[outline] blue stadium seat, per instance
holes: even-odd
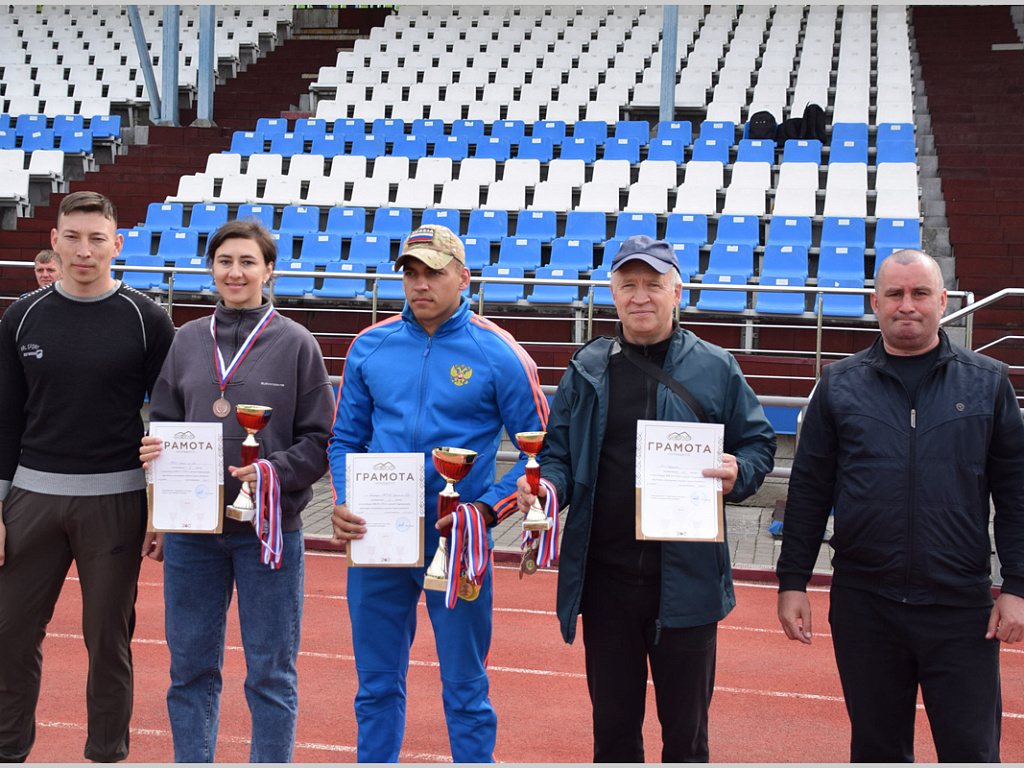
[[[157,254],[161,258],[168,263],[175,261],[180,258],[186,258],[201,255],[199,249],[199,233],[193,230],[181,229],[166,230],[161,233]]]
[[[347,118],[334,121],[332,125],[331,135],[343,138],[346,142],[367,134],[365,120],[361,118]]]
[[[305,139],[303,135],[298,133],[284,133],[271,138],[270,152],[287,157],[304,153]]]
[[[373,119],[371,133],[376,136],[382,137],[386,142],[395,142],[406,133],[404,120],[398,119],[383,118]]]
[[[553,144],[559,144],[566,138],[566,121],[554,120],[535,121],[532,126],[531,136],[535,138],[550,138]]]
[[[729,154],[730,146],[720,139],[711,139],[699,138],[694,142],[691,156],[691,160],[696,161],[707,161],[720,162],[724,165],[730,163]]]
[[[592,301],[594,306],[614,306],[613,298],[609,286],[593,286]],[[590,278],[595,281],[600,280],[610,280],[610,271],[606,268],[602,268],[593,270]],[[585,305],[591,301],[589,291],[584,296],[583,301]]]
[[[897,219],[879,218],[876,222],[874,241],[874,246],[876,250],[889,247],[900,249],[907,248],[921,249],[920,221],[916,219]]]
[[[518,144],[525,136],[525,125],[524,121],[518,120],[502,120],[492,123],[490,136],[495,137],[508,138],[511,144]]]
[[[716,241],[711,247],[707,272],[715,274],[738,274],[743,276],[744,280],[749,279],[753,274],[753,247],[748,244],[724,244]]]
[[[470,211],[466,234],[474,237],[491,241],[497,241],[509,236],[508,223],[508,212],[504,210],[488,209],[476,209]]]
[[[866,245],[866,227],[864,218],[852,217],[825,217],[823,221],[820,239],[820,246],[832,245],[855,246],[863,249]]]
[[[776,146],[774,141],[763,139],[744,139],[739,142],[736,162],[766,162],[770,165],[775,165],[775,152]]]
[[[887,141],[904,141],[913,144],[915,139],[914,127],[912,123],[882,123],[877,126],[876,137],[876,147],[878,142]],[[867,138],[865,125],[865,134],[864,138]]]
[[[267,229],[272,230],[274,227],[274,217],[275,211],[274,206],[263,204],[243,204],[239,206],[236,217],[238,219],[244,219],[252,217],[259,219]]]
[[[273,284],[273,291],[275,296],[282,296],[299,297],[313,294],[315,286],[315,277],[281,275],[275,277]],[[315,266],[310,262],[299,260],[297,261],[280,262],[274,267],[280,271],[300,271],[311,272],[315,270]]]
[[[281,221],[278,231],[295,235],[302,235],[313,232],[317,232],[319,228],[320,208],[316,206],[304,206],[290,205],[283,208]]]
[[[590,272],[593,268],[593,243],[588,240],[573,239],[566,237],[552,239],[549,266],[574,269],[580,272]]]
[[[856,141],[868,141],[869,133],[869,128],[867,123],[835,123],[832,127],[830,143],[834,144],[840,142],[849,140]]]
[[[664,240],[674,244],[687,243],[702,246],[708,242],[708,222],[706,214],[694,214],[672,213],[667,216]]]
[[[0,130],[6,130],[10,129],[11,125],[11,115],[4,113],[0,113]]]
[[[594,140],[595,145],[601,145],[608,139],[608,125],[605,121],[599,120],[584,120],[576,122],[573,126],[572,138],[588,138]]]
[[[161,272],[148,272],[130,271],[134,267],[144,267],[165,268],[165,263],[163,257],[146,254],[130,254],[125,257],[125,270],[121,276],[121,280],[130,287],[140,290],[148,290],[165,286],[165,275]]]
[[[525,138],[518,144],[517,151],[517,158],[523,158],[536,159],[543,163],[548,163],[553,159],[554,153],[554,141],[548,136],[534,136]]]
[[[783,152],[782,162],[811,162],[820,165],[822,145],[820,141],[814,140],[794,140],[785,141]]]
[[[0,149],[16,149],[17,137],[15,131],[11,129],[0,129]]]
[[[784,314],[801,314],[805,311],[806,301],[806,295],[802,293],[764,292],[756,292],[754,310],[759,313]],[[765,273],[760,277],[760,285],[791,286],[804,286],[805,280],[797,277],[773,275]]]
[[[603,151],[603,159],[607,160],[626,159],[632,164],[639,164],[640,156],[640,149],[641,145],[638,139],[624,137],[620,138],[616,137],[610,139],[605,143]]]
[[[135,255],[151,255],[152,251],[152,231],[145,227],[135,227],[130,229],[118,229],[118,233],[123,236],[123,245],[119,257],[124,258]]]
[[[464,245],[466,260],[466,266],[471,270],[478,271],[491,264],[491,248],[492,242],[490,239],[467,235],[462,238]]]
[[[761,244],[760,233],[760,221],[758,216],[754,215],[723,215],[719,218],[715,243],[748,244],[754,248]]]
[[[601,261],[598,268],[610,269],[613,258],[619,250],[625,238],[621,237],[613,237],[605,241],[603,245]]]
[[[657,137],[663,139],[677,139],[682,140],[685,146],[689,146],[693,142],[692,125],[690,121],[660,121],[657,126]]]
[[[315,265],[325,266],[334,262],[340,262],[342,254],[342,235],[335,233],[317,233],[305,234],[301,239],[300,261]]]
[[[461,212],[457,209],[450,209],[431,208],[423,210],[420,225],[435,224],[445,226],[457,235],[461,235]]]
[[[332,158],[337,156],[346,154],[346,142],[343,135],[325,134],[320,134],[313,137],[311,150],[313,154],[318,154],[322,155],[326,158]]]
[[[762,280],[765,274],[777,277],[797,277],[804,281],[808,278],[808,258],[807,247],[800,245],[782,245],[770,244],[765,246],[761,271]]]
[[[698,310],[713,311],[741,312],[747,309],[747,294],[745,290],[732,291],[728,290],[715,291],[702,289],[696,306]],[[721,273],[709,271],[704,275],[703,284],[729,284],[746,287],[746,279],[744,275],[737,273]]]
[[[607,236],[607,215],[601,211],[569,211],[566,216],[564,237],[573,239],[588,240],[594,243],[603,242]]]
[[[683,163],[685,159],[685,144],[681,138],[662,138],[658,137],[649,142],[646,160],[670,160],[674,162],[678,165]]]
[[[412,210],[408,208],[378,208],[374,214],[372,229],[373,234],[389,238],[393,240],[403,240],[412,232]]]
[[[699,139],[712,139],[717,140],[727,146],[732,146],[735,142],[736,131],[734,123],[727,121],[712,121],[706,120],[701,123],[699,135]]]
[[[405,300],[405,295],[402,280],[376,280],[377,298],[387,300]],[[376,270],[377,274],[396,274],[394,271],[394,262],[387,260],[381,260],[377,265]]]
[[[21,149],[28,153],[38,150],[44,150],[55,149],[55,135],[53,129],[38,129],[26,133],[22,137]]]
[[[291,233],[283,233],[275,231],[270,232],[272,238],[275,242],[277,250],[277,261],[284,261],[292,259],[294,252],[294,235]]]
[[[657,215],[653,213],[624,212],[617,214],[614,237],[623,239],[635,235],[646,235],[652,238],[657,238]]]
[[[501,240],[497,267],[517,267],[526,271],[533,271],[541,266],[541,250],[540,241],[533,238],[507,237]]]
[[[365,232],[365,223],[366,213],[364,208],[358,207],[332,207],[329,211],[325,229],[327,233],[337,234],[344,238],[349,238]]]
[[[34,113],[18,114],[15,125],[15,131],[18,136],[24,136],[35,131],[47,129],[48,123],[47,115]]]
[[[521,283],[489,283],[484,286],[478,287],[477,293],[473,294],[473,301],[479,301],[481,290],[485,301],[495,303],[514,303],[524,298],[525,292],[525,285]],[[516,266],[503,266],[499,263],[499,265],[484,267],[482,271],[482,277],[521,278],[525,277],[524,268]]]
[[[207,234],[212,233],[228,221],[228,207],[226,203],[218,203],[216,204],[200,204],[192,206],[188,229]]]
[[[67,130],[63,129],[56,133],[58,148],[66,154],[83,154],[88,155],[93,153],[93,135],[91,131],[86,129]]]
[[[673,243],[673,248],[675,251],[679,265],[681,275],[685,281],[691,278],[699,272],[700,252],[700,247],[692,243],[681,242],[683,243]]]
[[[325,298],[353,298],[366,296],[366,280],[362,278],[324,278],[322,283],[322,287],[313,291],[313,295]],[[354,262],[327,263],[325,274],[366,273],[366,264]]]
[[[484,122],[480,120],[459,119],[452,122],[451,135],[465,137],[470,144],[480,142],[484,137]]]
[[[641,146],[647,145],[650,140],[650,124],[644,120],[621,120],[616,122],[614,137],[617,138],[636,139]]]
[[[90,117],[89,128],[92,131],[94,139],[99,138],[120,138],[121,124],[121,115],[97,115]]]
[[[535,238],[543,242],[551,242],[557,235],[557,213],[553,211],[531,210],[523,210],[518,213],[516,224],[515,237]]]
[[[490,158],[502,163],[512,156],[512,146],[511,142],[508,138],[491,136],[486,137],[482,136],[475,140],[475,150],[473,156],[480,158]]]
[[[443,120],[418,118],[413,121],[412,125],[411,134],[422,137],[429,143],[435,142],[444,135],[445,124]]]
[[[322,118],[301,118],[296,120],[293,131],[302,135],[307,140],[311,141],[317,136],[326,134],[326,120]]]
[[[52,127],[56,134],[60,135],[66,132],[85,129],[85,116],[73,114],[61,114],[53,117]]]
[[[265,140],[262,132],[252,131],[235,131],[232,136],[229,152],[246,156],[256,153],[262,153],[265,149]]]
[[[446,157],[450,158],[455,162],[459,162],[468,156],[469,141],[464,137],[445,135],[446,136],[437,137],[434,142],[432,156],[439,157]]]
[[[821,245],[818,261],[817,277],[820,283],[822,279],[855,279],[863,282],[865,274],[864,257],[864,249],[858,246],[845,246]]]
[[[367,264],[377,264],[390,260],[391,243],[390,239],[367,233],[360,233],[352,236],[347,257],[347,261],[359,262]]]
[[[883,246],[880,248],[876,247],[875,251],[874,268],[874,275],[877,277],[878,272],[883,261],[896,251],[903,249],[898,246]]]
[[[567,159],[582,159],[585,163],[592,164],[597,158],[597,143],[594,138],[584,137],[575,137],[565,139],[560,146],[560,158]]]
[[[857,140],[845,140],[839,142],[833,141],[830,146],[829,163],[862,163],[866,164],[868,160],[868,142]]]
[[[829,316],[860,317],[865,314],[865,297],[861,295],[835,295],[823,294],[822,299],[822,314]],[[863,280],[835,278],[830,278],[823,280],[819,277],[818,282],[819,287],[864,288]],[[815,301],[815,311],[818,303]]]
[[[528,298],[528,303],[557,304],[571,304],[579,299],[579,287],[571,285],[551,285],[535,284]],[[580,278],[577,270],[563,267],[549,267],[539,268],[534,276],[538,279],[567,280],[575,280]]]
[[[894,140],[880,140],[876,142],[876,153],[875,162],[876,166],[883,163],[893,162],[900,163],[916,163],[916,150],[915,145],[912,141]]]
[[[284,118],[258,118],[256,125],[255,130],[263,134],[265,139],[271,140],[275,137],[280,136],[288,132],[288,121]]]
[[[208,270],[201,274],[174,274],[173,290],[195,293],[214,290],[213,278]],[[177,258],[174,262],[175,269],[192,268],[206,269],[205,258],[193,255],[194,256]]]
[[[361,155],[369,159],[374,159],[383,155],[386,153],[386,143],[384,137],[371,134],[365,134],[356,136],[350,139],[351,147],[349,154],[354,155]]]
[[[812,222],[810,217],[782,216],[774,216],[769,226],[767,244],[772,245],[796,245],[810,248],[812,241]]]
[[[183,205],[179,203],[155,203],[148,204],[145,224],[148,229],[155,232],[162,232],[170,229],[183,227]]]

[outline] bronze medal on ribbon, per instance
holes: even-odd
[[[222,419],[227,417],[231,412],[231,405],[229,401],[222,396],[215,401],[212,407],[214,415]]]

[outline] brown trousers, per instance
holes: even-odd
[[[35,712],[40,690],[43,639],[72,560],[76,562],[83,600],[83,633],[89,656],[87,691],[88,733],[83,757],[102,762],[124,760],[128,755],[133,686],[130,642],[133,633],[141,545],[145,530],[146,504],[144,491],[81,497],[49,495],[13,488],[3,503],[2,516],[7,529],[6,562],[0,569],[0,761],[25,761],[35,740]]]

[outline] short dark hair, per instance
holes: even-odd
[[[48,249],[43,249],[34,258],[34,264],[43,264],[55,261],[59,269],[62,268],[62,263],[59,254],[52,250]]]
[[[61,200],[58,210],[57,221],[59,222],[62,217],[77,212],[97,212],[113,222],[116,226],[118,221],[116,208],[110,199],[99,193],[92,191],[80,191],[69,194]]]
[[[255,217],[231,220],[223,225],[210,236],[207,246],[206,263],[208,268],[212,268],[215,254],[224,241],[231,239],[246,239],[255,241],[259,247],[266,265],[277,263],[277,247],[276,242],[265,226]]]

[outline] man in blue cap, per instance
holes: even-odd
[[[643,726],[649,660],[662,730],[663,762],[708,761],[708,711],[714,684],[717,624],[735,605],[729,554],[725,543],[638,540],[636,536],[636,440],[638,419],[724,424],[724,455],[721,469],[704,469],[704,476],[721,477],[725,502],[739,502],[754,493],[773,466],[776,436],[732,355],[679,327],[673,315],[680,302],[682,279],[672,245],[641,235],[627,238],[611,263],[611,289],[619,320],[617,337],[598,337],[575,353],[554,397],[542,462],[542,477],[552,484],[561,503],[570,502],[561,548],[557,611],[565,641],[573,642],[578,616],[582,612],[587,678],[593,708],[594,762],[643,762]],[[524,477],[518,483],[518,503],[524,514],[534,499]]]

